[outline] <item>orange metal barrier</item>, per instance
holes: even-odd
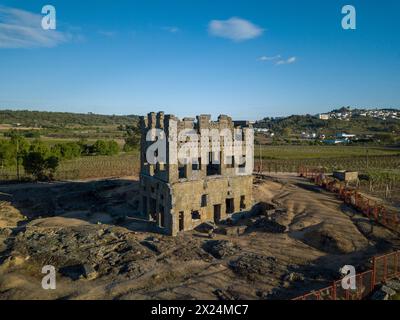
[[[372,269],[356,275],[356,290],[347,289],[343,289],[342,280],[334,281],[332,285],[328,287],[315,291],[306,294],[298,297],[292,300],[362,300],[369,296],[377,285],[390,279],[395,278],[400,276],[400,269],[399,265],[400,251],[390,253],[385,255],[373,258],[373,264]]]
[[[339,198],[343,200],[346,204],[350,205],[374,221],[396,232],[400,232],[400,221],[398,212],[390,210],[383,205],[373,200],[368,198],[362,194],[356,189],[348,187],[344,183],[337,180],[331,176],[326,175],[323,169],[319,168],[299,167],[299,175],[312,180],[316,184],[326,189],[331,192],[338,194]]]

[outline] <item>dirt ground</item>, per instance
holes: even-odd
[[[293,175],[280,174],[261,180],[255,178],[253,195],[256,206],[252,212],[235,216],[227,222],[217,226],[207,225],[215,231],[194,230],[171,238],[155,232],[155,226],[136,215],[138,182],[134,177],[107,180],[48,183],[37,183],[0,185],[0,299],[290,299],[316,288],[321,288],[340,276],[339,269],[346,264],[352,264],[360,271],[369,267],[368,261],[374,255],[400,248],[398,236],[384,228],[374,224],[345,205],[333,195]],[[54,265],[57,271],[57,286],[55,290],[44,290],[41,286],[42,276],[41,270],[44,265]]]

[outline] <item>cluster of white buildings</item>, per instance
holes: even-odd
[[[343,111],[341,112],[331,112],[323,114],[319,114],[318,117],[318,118],[322,120],[337,119],[347,121],[349,121],[352,116],[353,116],[352,111]]]
[[[400,110],[390,109],[374,109],[374,110],[356,109],[352,110],[344,108],[339,110],[330,112],[329,113],[317,114],[318,118],[322,120],[337,119],[341,120],[348,121],[353,117],[357,116],[364,117],[378,118],[383,120],[390,119],[400,119]]]
[[[302,132],[301,134],[301,138],[306,139],[313,139],[317,138],[317,133],[312,133]]]
[[[270,129],[266,128],[254,128],[254,132],[259,133],[265,134],[265,135],[273,137],[275,135]]]
[[[336,133],[334,137],[330,139],[326,139],[326,138],[325,134],[322,134],[318,135],[317,133],[312,133],[302,132],[301,134],[301,138],[303,139],[307,139],[312,140],[310,139],[318,140],[326,144],[343,144],[351,142],[352,140],[356,140],[357,138],[355,134],[351,134],[340,132],[341,133]]]
[[[383,109],[381,110],[371,110],[365,111],[359,114],[361,116],[368,117],[379,118],[384,120],[389,119],[400,119],[400,111],[392,110],[387,110]]]

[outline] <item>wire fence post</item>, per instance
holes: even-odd
[[[372,260],[372,282],[371,289],[372,291],[375,286],[376,280],[376,257],[374,256]]]
[[[337,298],[336,287],[336,283],[334,280],[332,287],[332,300],[336,300]]]

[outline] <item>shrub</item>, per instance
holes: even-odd
[[[38,139],[35,139],[32,143],[29,148],[29,152],[34,153],[39,153],[43,155],[45,157],[50,155],[50,150],[48,146],[42,141]]]
[[[56,156],[60,159],[73,159],[78,157],[81,155],[82,149],[80,145],[78,143],[74,142],[68,142],[66,143],[59,143],[53,146],[51,150],[51,153],[55,156]]]
[[[97,140],[94,144],[91,151],[97,155],[113,155],[118,154],[119,150],[119,147],[117,143],[113,140],[108,141],[102,140]]]
[[[132,150],[138,148],[140,143],[140,130],[138,126],[126,126],[125,143],[123,150],[127,152]]]
[[[23,166],[26,172],[34,176],[36,180],[48,180],[48,179],[52,180],[55,172],[59,164],[59,161],[57,157],[52,155],[46,157],[44,153],[38,152],[28,152],[23,158]]]

